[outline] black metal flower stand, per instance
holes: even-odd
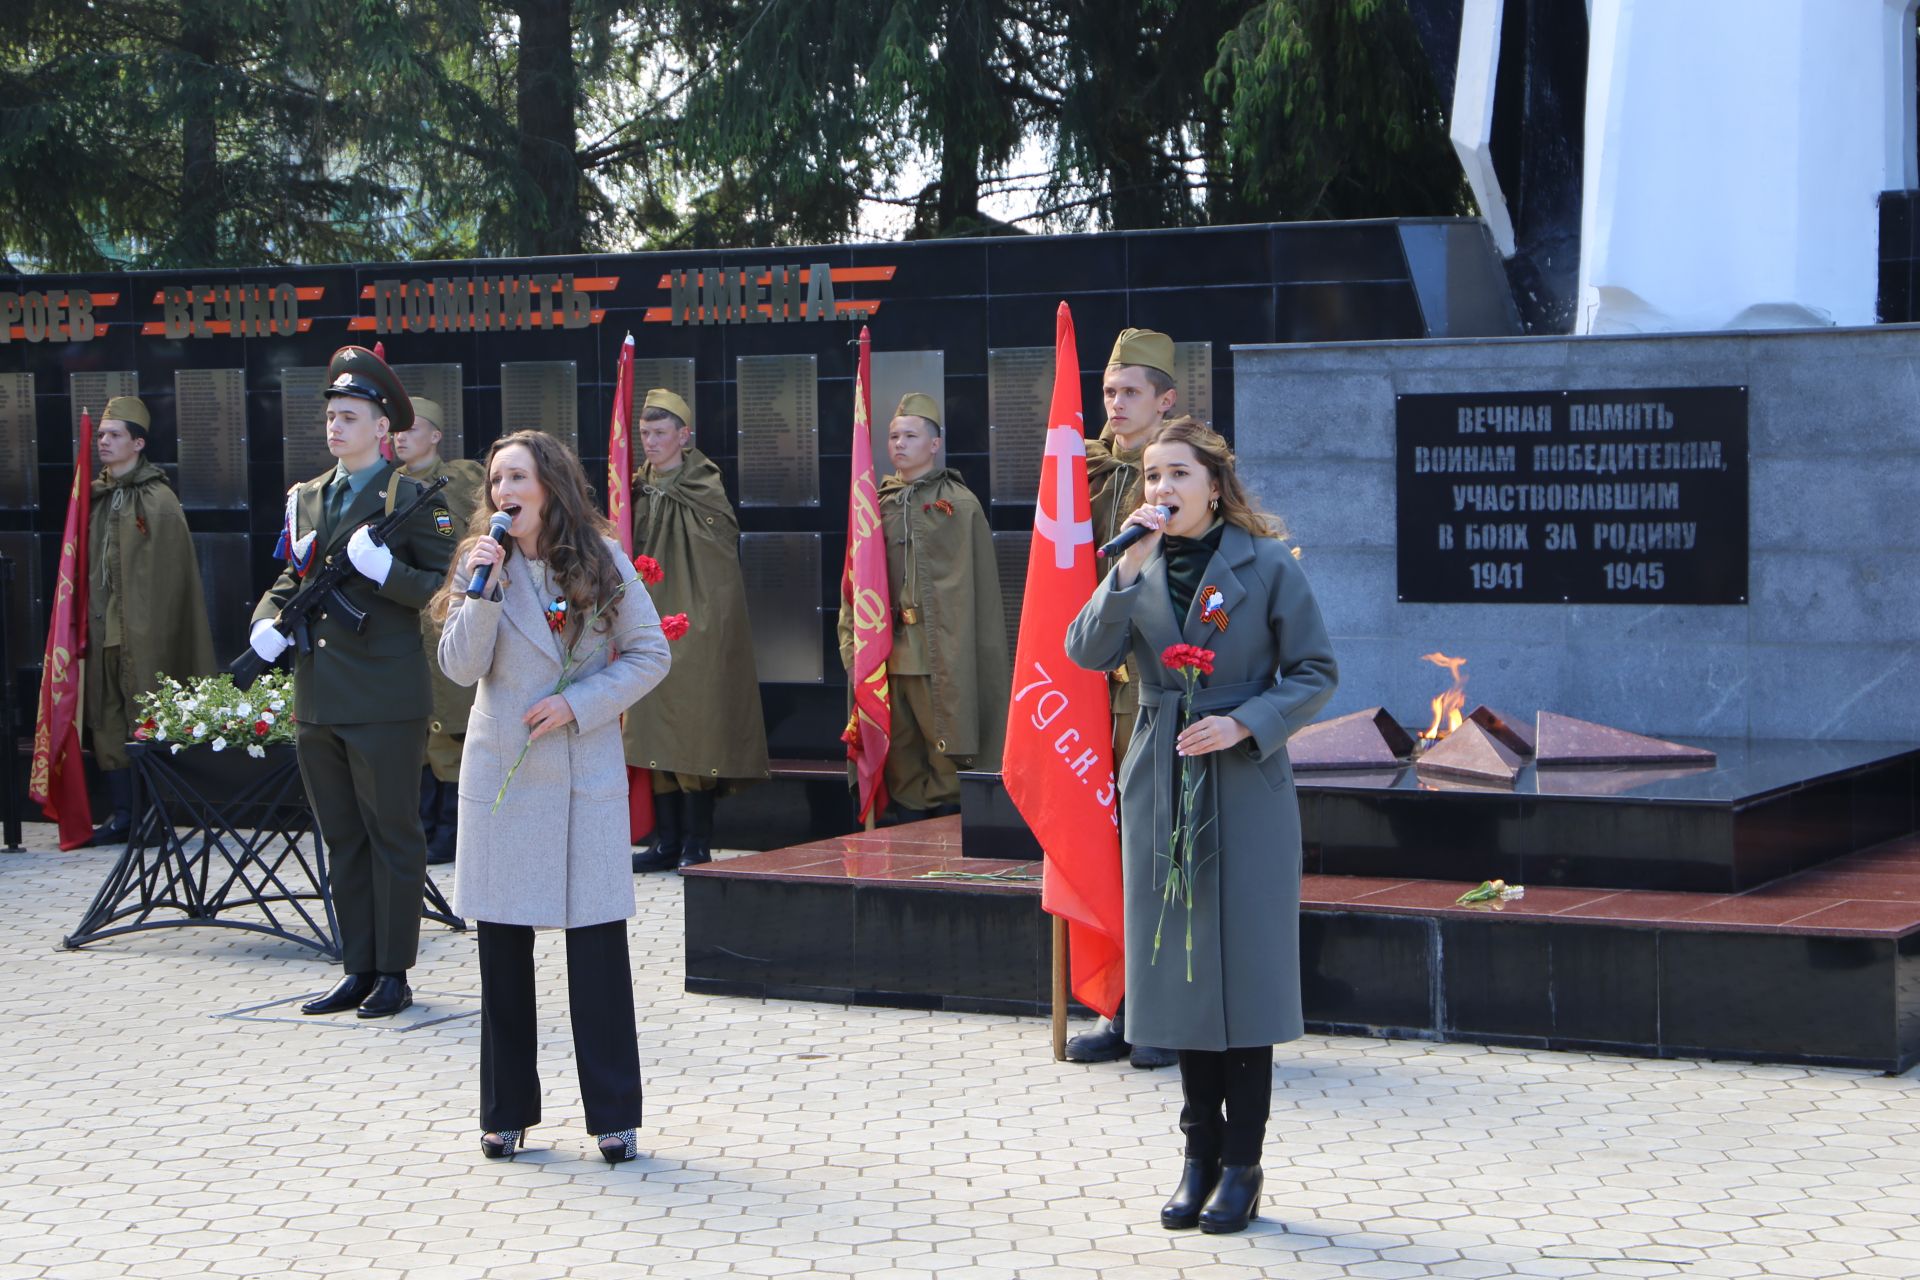
[[[214,925],[260,932],[311,947],[330,959],[338,959],[337,922],[331,899],[326,857],[300,777],[293,746],[268,746],[262,759],[238,749],[216,753],[201,745],[173,754],[164,742],[131,743],[134,822],[129,839],[76,930],[62,940],[67,948],[148,929]],[[458,931],[466,928],[428,875],[421,915]]]

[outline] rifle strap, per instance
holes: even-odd
[[[384,514],[390,516],[395,510],[399,493],[399,486],[405,477],[405,471],[397,467],[390,476],[386,487],[384,503]]]

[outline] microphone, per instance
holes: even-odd
[[[490,519],[488,533],[498,544],[505,546],[513,517],[504,512],[496,512]],[[481,565],[472,577],[467,593],[469,598],[480,598],[485,590],[492,565]]]
[[[1117,556],[1143,537],[1152,532],[1158,532],[1143,525],[1134,524],[1127,527],[1119,534],[1106,544],[1098,549],[1098,557],[1108,557]],[[1170,515],[1169,509],[1162,505],[1156,505],[1153,509],[1158,512],[1163,521]]]

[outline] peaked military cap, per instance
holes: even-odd
[[[389,421],[389,430],[396,433],[408,430],[413,423],[414,413],[412,402],[392,369],[374,352],[360,346],[345,346],[335,352],[328,367],[328,384],[324,391],[325,398],[345,396],[363,399],[373,403]]]
[[[693,418],[690,408],[684,400],[672,391],[662,388],[654,388],[647,392],[641,409],[658,409],[672,414],[679,419],[684,426],[691,427],[693,423]]]
[[[903,396],[893,416],[896,418],[906,416],[920,417],[930,422],[936,431],[941,429],[940,407],[932,396],[919,392],[910,392]]]
[[[101,422],[115,418],[125,423],[134,435],[145,438],[151,426],[150,414],[143,401],[133,396],[118,396],[110,399],[101,415]]]
[[[1143,366],[1155,369],[1171,378],[1174,374],[1174,345],[1171,338],[1160,332],[1129,327],[1119,334],[1108,361],[1109,365]]]

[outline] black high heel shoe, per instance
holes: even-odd
[[[1220,1164],[1216,1161],[1189,1158],[1185,1163],[1180,1183],[1161,1211],[1161,1225],[1168,1230],[1191,1229],[1199,1224],[1203,1206],[1214,1189],[1220,1177]]]
[[[1263,1174],[1260,1165],[1222,1165],[1219,1180],[1199,1216],[1199,1227],[1204,1234],[1228,1234],[1243,1231],[1257,1214],[1263,1185]]]
[[[636,1129],[626,1130],[597,1136],[597,1142],[600,1153],[610,1166],[635,1159],[638,1155]],[[608,1146],[611,1142],[619,1145]]]
[[[484,1155],[490,1159],[504,1159],[511,1160],[517,1155],[526,1131],[522,1129],[511,1129],[483,1133],[481,1137],[481,1147]]]

